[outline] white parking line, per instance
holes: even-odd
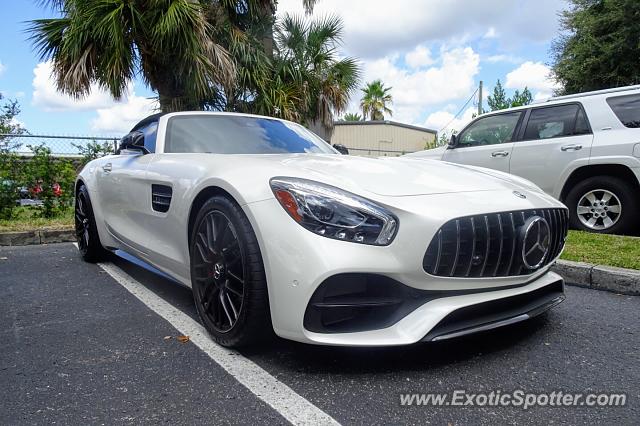
[[[337,421],[250,360],[235,351],[223,347],[215,343],[200,324],[141,284],[112,263],[99,263],[100,267],[116,281],[148,307],[167,321],[181,333],[190,337],[191,341],[250,391],[294,425],[340,425]]]

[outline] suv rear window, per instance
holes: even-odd
[[[532,140],[553,138],[570,136],[580,134],[590,133],[588,123],[580,107],[576,104],[568,104],[548,107],[538,108],[532,110],[527,124],[524,136],[524,140]]]
[[[640,95],[635,94],[633,95],[627,95],[607,98],[607,102],[615,114],[624,126],[631,128],[640,128]]]

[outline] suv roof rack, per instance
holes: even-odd
[[[638,90],[640,89],[640,85],[634,85],[630,86],[627,86],[593,91],[573,94],[569,95],[553,97],[533,102],[534,104],[539,103],[543,103],[552,101],[570,99],[588,96],[592,96],[610,93],[621,92],[625,91]]]

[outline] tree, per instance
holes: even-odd
[[[392,111],[388,106],[394,101],[390,93],[392,87],[385,87],[381,80],[378,79],[366,84],[366,86],[361,89],[363,93],[360,106],[366,120],[367,116],[371,120],[384,120],[384,114],[392,115]]]
[[[348,113],[344,115],[342,119],[344,121],[354,122],[363,121],[363,117],[360,114],[356,113]]]
[[[217,84],[229,84],[235,77],[235,65],[227,50],[217,43],[213,35],[213,28],[206,19],[202,4],[198,1],[180,0],[143,0],[132,2],[112,0],[42,0],[62,13],[62,18],[33,20],[29,31],[42,59],[51,59],[58,89],[72,96],[80,97],[88,94],[93,82],[108,90],[114,98],[119,99],[126,94],[127,86],[139,71],[147,84],[158,93],[161,110],[168,111],[199,108],[201,99],[209,98]]]
[[[17,120],[16,122],[16,118],[20,112],[20,107],[17,100],[8,99],[0,108],[0,134],[22,134],[27,132]],[[13,142],[13,138],[9,136],[0,136],[0,151],[5,150],[12,150],[18,147],[16,143]],[[0,101],[4,99],[4,96],[0,92]]]
[[[552,48],[553,57],[552,74],[562,87],[558,94],[568,94],[640,83],[640,18],[640,3],[636,0],[570,0],[571,7],[561,13],[561,27],[565,32],[553,41]]]
[[[491,111],[499,110],[526,105],[530,104],[533,100],[533,96],[527,87],[524,88],[522,92],[516,90],[511,98],[508,98],[500,80],[497,80],[496,84],[493,90],[493,94],[488,96],[487,101]]]
[[[341,41],[344,27],[340,18],[332,16],[310,21],[298,16],[285,15],[275,26],[275,50],[272,62],[272,73],[263,83],[258,85],[255,109],[258,113],[276,116],[300,122],[307,125],[322,125],[326,130],[333,127],[334,115],[342,112],[346,109],[351,94],[358,85],[360,71],[357,61],[353,58],[348,57],[340,59],[337,49]]]
[[[34,20],[29,30],[42,59],[53,61],[54,73],[59,90],[76,97],[87,95],[93,82],[105,88],[117,99],[126,94],[128,84],[138,74],[158,95],[161,110],[165,112],[201,108],[235,109],[243,96],[254,88],[256,81],[250,79],[256,74],[258,79],[265,74],[254,68],[243,66],[247,59],[271,55],[272,26],[277,2],[273,0],[139,0],[133,1],[111,0],[40,0],[62,14],[61,18]],[[308,13],[313,7],[317,0],[302,0]],[[248,32],[260,27],[260,31]]]
[[[489,95],[487,99],[487,103],[490,108],[490,111],[494,111],[508,108],[510,107],[510,103],[506,95],[506,93],[499,79],[498,79],[495,86],[493,90],[493,95]]]
[[[15,152],[22,144],[15,142],[14,138],[10,136],[0,136],[0,219],[11,219],[13,216],[20,185],[23,174],[23,166],[18,156]],[[7,100],[0,108],[0,134],[22,134],[27,132],[22,126],[15,118],[20,112],[19,103],[15,100]],[[4,99],[1,93],[0,94],[0,100]]]
[[[516,89],[510,101],[510,107],[515,107],[529,105],[533,100],[533,96],[526,86],[522,92]]]

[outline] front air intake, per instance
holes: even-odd
[[[423,260],[423,267],[426,272],[434,276],[471,278],[486,277],[501,277],[527,275],[553,262],[561,253],[568,230],[568,210],[561,208],[517,211],[468,216],[451,220],[443,225],[438,231],[428,247]]]

